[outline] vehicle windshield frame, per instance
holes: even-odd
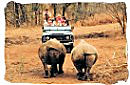
[[[46,26],[48,27],[44,27],[44,31],[72,31],[71,28],[72,27],[67,26],[61,27],[63,26],[54,26],[56,27],[50,26]]]

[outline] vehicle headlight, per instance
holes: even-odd
[[[70,39],[70,36],[66,36],[66,39]]]
[[[46,36],[46,39],[49,40],[51,38],[48,36]]]

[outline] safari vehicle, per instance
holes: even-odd
[[[43,43],[44,43],[48,40],[54,38],[55,38],[61,42],[62,44],[63,42],[63,44],[66,48],[67,49],[67,53],[70,53],[73,47],[74,39],[74,37],[72,31],[74,28],[75,27],[65,26],[43,26],[42,29],[43,29],[42,42]]]

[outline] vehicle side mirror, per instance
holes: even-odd
[[[44,26],[43,25],[42,30],[44,30]]]
[[[71,26],[71,30],[73,31],[74,30],[74,26]]]

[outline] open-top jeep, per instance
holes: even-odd
[[[62,44],[63,42],[63,44],[66,48],[68,53],[70,53],[73,47],[74,39],[74,37],[72,31],[74,28],[75,27],[65,26],[43,26],[42,30],[43,28],[42,42],[44,43],[48,40],[54,38],[55,38],[61,42]]]

